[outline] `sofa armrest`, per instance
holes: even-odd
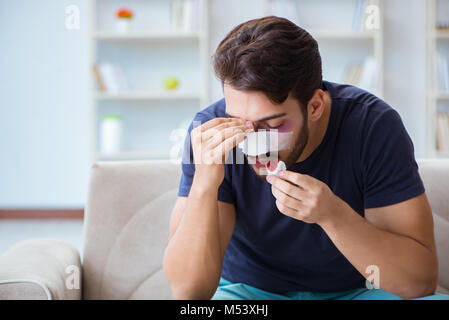
[[[81,265],[79,253],[75,247],[61,240],[51,239],[31,239],[22,241],[9,248],[0,258],[0,300],[4,299],[23,300],[39,300],[43,299],[54,300],[64,299],[73,300],[81,299]]]

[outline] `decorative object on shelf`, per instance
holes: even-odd
[[[179,81],[176,77],[170,76],[168,77],[166,77],[163,81],[163,85],[165,89],[171,91],[176,89],[179,85]]]
[[[115,154],[122,151],[123,133],[123,126],[121,117],[118,115],[105,115],[102,120],[101,127],[101,152],[107,155]]]
[[[129,32],[133,16],[133,12],[129,9],[125,8],[120,8],[122,9],[117,10],[116,16],[117,16],[116,26],[119,33],[127,33]]]

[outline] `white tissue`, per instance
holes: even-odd
[[[286,165],[283,161],[279,161],[275,170],[274,171],[270,171],[269,169],[269,165],[267,168],[268,174],[272,175],[279,176],[279,172],[283,170],[286,170]]]

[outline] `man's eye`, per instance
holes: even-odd
[[[267,127],[271,129],[276,129],[282,126],[282,124],[275,126],[271,126],[267,124]]]

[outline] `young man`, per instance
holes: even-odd
[[[437,263],[431,211],[414,157],[414,147],[398,113],[383,101],[371,94],[355,87],[323,81],[320,55],[317,43],[307,32],[286,19],[275,17],[266,17],[246,22],[233,29],[219,45],[214,56],[214,69],[223,86],[225,97],[197,114],[194,119],[202,124],[190,127],[185,152],[192,151],[182,165],[182,176],[177,200],[171,218],[169,243],[164,256],[164,272],[171,286],[174,298],[184,299],[409,299],[421,297],[446,298],[442,295],[433,295],[437,284]],[[268,175],[265,166],[270,157],[245,158],[244,164],[228,164],[229,155],[249,132],[275,129],[281,132],[291,132],[293,137],[292,148],[280,151],[277,156],[287,164],[287,170],[280,173],[280,177]],[[370,290],[368,280],[381,288]]]

